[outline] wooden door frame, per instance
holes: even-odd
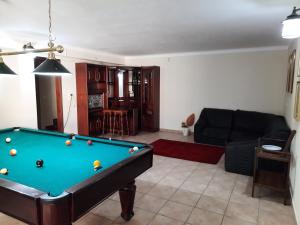
[[[60,132],[64,132],[63,112],[62,92],[62,80],[60,76],[56,76],[58,77],[55,77],[55,89],[56,97],[57,117],[57,131]],[[39,129],[41,125],[40,122],[40,105],[41,103],[39,97],[40,90],[39,89],[38,81],[39,77],[37,76],[35,76],[36,95],[37,109],[38,127]],[[46,58],[44,57],[35,57],[34,60],[34,66],[35,68],[39,66],[40,64],[46,60]]]

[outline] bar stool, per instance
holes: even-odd
[[[113,136],[114,134],[116,129],[116,125],[118,125],[117,127],[118,133],[121,133],[122,137],[124,134],[124,122],[123,118],[125,118],[125,125],[127,130],[128,136],[129,134],[129,129],[128,114],[128,110],[113,110],[114,117],[113,128]]]
[[[112,132],[112,122],[113,110],[107,109],[103,109],[103,119],[102,124],[103,122],[102,127],[102,133],[105,134],[105,130],[109,131],[107,132]],[[106,125],[108,126],[105,126]]]

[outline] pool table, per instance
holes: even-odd
[[[102,138],[95,138],[76,135],[22,128],[0,129],[0,169],[4,168],[8,169],[8,174],[0,174],[0,211],[27,223],[37,225],[70,225],[98,204],[117,191],[119,192],[122,211],[120,216],[129,221],[134,214],[133,209],[136,188],[134,179],[151,167],[153,160],[153,150],[150,145]],[[96,159],[102,163],[99,169],[95,170],[93,164]],[[43,160],[44,164],[41,168],[36,165],[36,160]],[[10,155],[10,149],[15,149],[18,153],[14,156]],[[139,147],[136,152],[128,152],[134,146]],[[66,140],[71,140],[71,145],[65,145]],[[10,138],[11,142],[7,143],[5,138]],[[92,141],[91,145],[87,144],[88,139]]]

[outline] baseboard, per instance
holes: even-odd
[[[300,217],[298,216],[297,215],[294,202],[294,199],[292,195],[293,192],[292,191],[290,187],[291,200],[291,204],[293,209],[293,214],[297,225],[300,225]]]

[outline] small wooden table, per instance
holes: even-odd
[[[257,147],[255,150],[254,173],[253,177],[252,196],[254,198],[255,185],[259,186],[269,188],[275,191],[284,193],[284,202],[285,206],[289,197],[289,175],[290,165],[291,153],[282,151],[276,152],[266,150],[261,147]],[[280,172],[274,171],[270,171],[258,168],[258,160],[265,159],[273,161],[281,162],[285,165],[284,167],[284,171]]]

